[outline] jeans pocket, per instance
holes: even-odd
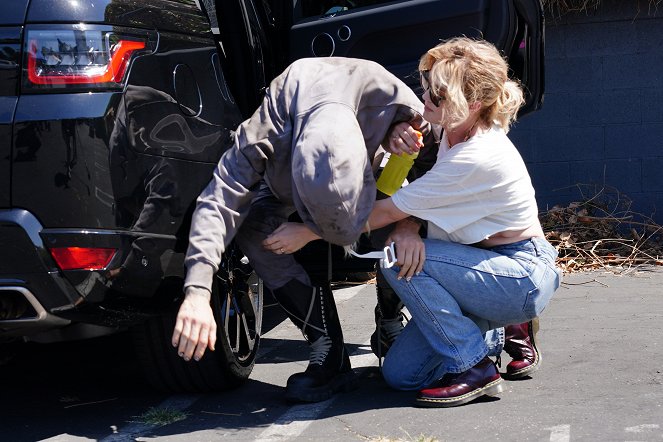
[[[511,256],[512,259],[516,261],[527,275],[530,276],[536,271],[536,267],[540,265],[540,259],[528,253],[524,252],[519,252]]]
[[[532,242],[536,248],[537,252],[537,256],[541,259],[553,265],[554,265],[558,256],[558,251],[544,238],[540,238],[536,237],[532,238]]]

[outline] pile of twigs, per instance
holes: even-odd
[[[548,240],[559,251],[558,264],[565,273],[598,269],[610,270],[614,273],[621,273],[643,265],[663,265],[663,226],[656,224],[651,218],[631,211],[631,201],[615,189],[604,187],[599,189],[591,185],[578,185],[582,197],[580,202],[573,202],[565,207],[556,206],[549,210],[540,214],[540,219]]]

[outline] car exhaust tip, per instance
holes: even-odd
[[[23,290],[12,288],[0,288],[0,321],[29,320],[37,320],[39,316],[38,313],[28,299]]]

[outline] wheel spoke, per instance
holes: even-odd
[[[229,337],[229,324],[230,306],[231,300],[232,298],[230,293],[228,293],[227,295],[226,293],[226,298],[225,302],[223,306],[225,310],[223,313],[224,313],[224,328],[226,336]]]
[[[240,347],[240,327],[241,323],[239,319],[243,317],[244,313],[239,307],[237,303],[235,298],[233,296],[233,304],[235,311],[234,319],[235,321],[235,345],[232,352],[239,353]]]
[[[220,304],[219,319],[222,323],[222,329],[226,335],[222,337],[230,350],[238,361],[247,361],[252,358],[256,350],[262,323],[262,281],[253,273],[249,275],[243,271],[223,279],[225,292],[222,296],[224,301]]]
[[[244,334],[246,338],[246,340],[248,344],[249,350],[252,350],[254,343],[254,338],[252,338],[246,315],[242,315],[241,318],[242,323],[244,328]]]

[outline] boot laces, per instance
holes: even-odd
[[[328,336],[322,336],[311,344],[311,350],[309,360],[311,364],[323,365],[324,362],[332,346],[332,339]]]

